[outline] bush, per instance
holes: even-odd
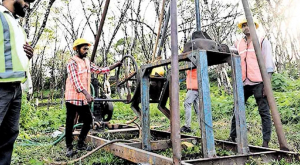
[[[272,75],[272,86],[274,91],[279,92],[283,92],[287,91],[287,89],[288,83],[287,85],[288,78],[287,78],[282,74],[281,74],[276,73]]]
[[[23,95],[22,100],[22,106],[20,116],[20,128],[30,133],[40,132],[40,131],[44,132],[48,132],[59,129],[58,128],[58,127],[65,123],[65,117],[66,119],[65,111],[57,106],[53,107],[53,106],[48,109],[47,111],[47,107],[37,107],[39,108],[34,107],[34,105],[27,101],[26,96],[27,95]]]
[[[291,92],[281,92],[283,93],[276,92],[275,94],[276,102],[278,106],[279,111],[281,115],[281,119],[283,124],[292,123],[298,123],[300,120],[300,92],[298,91],[295,91]]]
[[[34,114],[34,106],[29,103],[31,102],[28,102],[26,98],[27,97],[24,93],[22,97],[22,102],[20,116],[20,122],[19,120],[20,126],[21,128],[26,129],[30,128],[33,120]]]

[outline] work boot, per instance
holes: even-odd
[[[185,133],[191,133],[192,131],[190,127],[183,126],[182,128],[181,126],[180,132]]]
[[[91,148],[93,147],[89,146],[83,142],[80,143],[79,141],[76,148],[79,150],[83,150],[90,151],[93,149]]]
[[[70,148],[67,148],[66,156],[69,157],[73,157],[76,153],[77,155],[77,151],[72,149],[74,148],[72,147],[68,147]]]
[[[269,148],[269,144],[268,146],[269,141],[267,141],[263,140],[262,148],[263,147]]]

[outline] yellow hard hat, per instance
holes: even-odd
[[[80,39],[75,40],[73,44],[73,50],[76,50],[76,47],[83,44],[87,44],[88,46],[92,46],[91,45],[88,41],[83,38],[78,38]]]
[[[242,29],[242,24],[247,23],[247,21],[246,17],[243,17],[243,19],[242,17],[238,23],[238,25],[237,25],[239,29]],[[258,20],[255,18],[253,18],[254,24],[255,22],[256,29],[259,27]]]
[[[157,74],[160,76],[164,76],[165,71],[163,66],[158,67],[154,68],[153,68],[151,73],[150,76],[155,76]]]

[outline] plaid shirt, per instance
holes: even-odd
[[[87,92],[88,90],[84,88],[78,77],[78,69],[77,64],[75,61],[71,60],[67,65],[67,70],[68,74],[70,77],[72,83],[78,93],[82,92],[85,89]],[[101,74],[109,73],[110,70],[109,67],[101,68],[97,66],[93,63],[91,62],[90,70],[92,73]],[[75,105],[80,106],[85,105],[87,104],[87,100],[67,100],[65,101]]]

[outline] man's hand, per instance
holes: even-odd
[[[263,89],[263,97],[267,96],[266,93],[266,91],[264,87]]]
[[[85,90],[82,91],[82,92],[85,96],[87,100],[88,103],[92,103],[94,100],[94,98]]]
[[[26,42],[27,43],[23,45],[23,48],[26,54],[26,56],[28,57],[29,61],[33,56],[34,49],[30,46],[32,45],[30,45]]]
[[[92,103],[94,100],[94,98],[89,94],[85,95],[86,98],[88,103]]]

